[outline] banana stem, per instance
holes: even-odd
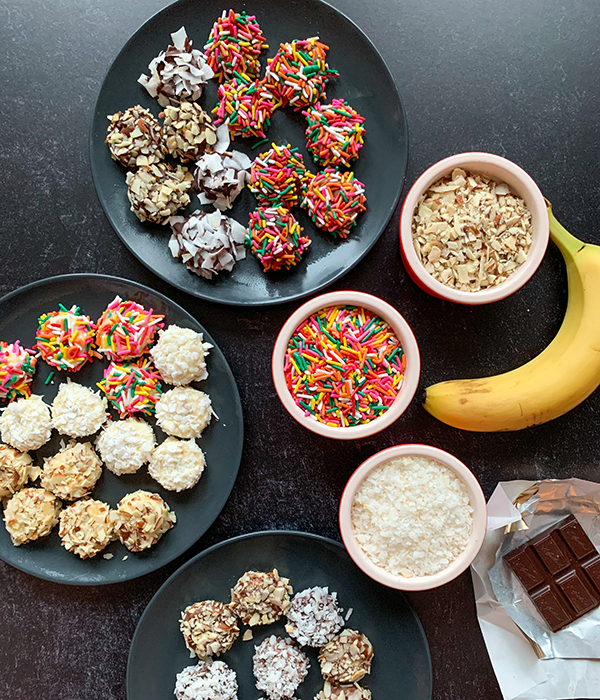
[[[558,222],[553,213],[551,203],[546,199],[548,210],[550,232],[550,236],[561,252],[564,257],[568,256],[572,258],[586,244],[574,236],[569,232]]]

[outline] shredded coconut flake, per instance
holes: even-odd
[[[253,659],[253,667],[257,689],[264,691],[271,700],[285,700],[291,698],[308,673],[309,665],[309,658],[295,646],[292,640],[288,638],[283,639],[272,635],[264,640],[256,649]]]
[[[187,667],[177,674],[175,692],[176,700],[237,700],[237,693],[238,687],[235,672],[222,661],[206,662],[201,660],[197,665]]]
[[[181,440],[169,436],[162,444],[155,448],[149,462],[148,469],[149,475],[166,489],[178,492],[192,487],[199,481],[205,466],[205,457],[203,452],[193,440]]]
[[[167,434],[186,439],[198,438],[209,423],[213,412],[210,397],[205,393],[189,387],[177,387],[162,394],[156,405],[156,417],[157,423]]]
[[[60,385],[58,393],[52,404],[52,425],[60,433],[74,438],[88,436],[97,432],[107,419],[106,411],[107,403],[106,399],[90,389],[75,382],[69,382]]]
[[[208,375],[205,359],[213,345],[203,342],[203,335],[188,328],[182,328],[171,324],[165,331],[159,331],[159,339],[155,346],[149,351],[156,367],[165,381],[170,384],[179,386],[206,379]]]
[[[3,441],[21,452],[38,449],[51,439],[51,420],[49,407],[43,401],[41,396],[33,395],[28,399],[20,398],[7,406],[0,417],[0,436]]]
[[[155,437],[151,426],[141,420],[130,418],[125,420],[114,422],[107,426],[100,435],[96,444],[103,460],[109,470],[118,475],[135,473],[139,469],[149,460],[155,445]]]
[[[387,461],[376,468],[364,479],[354,498],[351,515],[355,536],[364,553],[376,564],[392,574],[407,577],[432,575],[446,568],[465,548],[472,531],[473,513],[466,486],[454,471],[435,460],[417,456],[405,456]]]

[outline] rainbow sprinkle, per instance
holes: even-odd
[[[313,177],[308,184],[301,205],[307,208],[313,222],[318,227],[329,232],[336,238],[347,238],[351,228],[356,224],[356,217],[366,209],[366,201],[364,185],[354,177],[352,172],[341,173],[331,168],[327,168]]]
[[[297,327],[289,341],[284,362],[284,371],[288,388],[295,402],[308,418],[335,427],[346,427],[368,423],[383,414],[393,403],[400,389],[406,365],[405,355],[393,330],[386,321],[362,307],[350,306],[331,306],[322,309],[305,320]]]
[[[252,253],[261,263],[265,272],[269,270],[276,271],[283,268],[289,269],[297,264],[310,244],[310,239],[306,236],[302,236],[303,229],[289,210],[281,206],[273,208],[260,208],[250,213],[250,218],[246,243],[250,248]]]
[[[147,351],[154,338],[156,331],[164,326],[162,322],[164,315],[154,315],[152,308],[148,311],[142,306],[132,301],[123,301],[118,295],[108,306],[97,323],[96,343],[98,351],[114,361],[122,361],[135,359]]]
[[[307,119],[308,125],[306,130],[307,148],[314,161],[324,166],[349,166],[358,156],[358,152],[363,147],[364,123],[365,119],[360,115],[343,99],[333,99],[331,104],[325,105],[317,104],[303,112]]]
[[[272,142],[272,149],[258,155],[251,167],[249,188],[256,198],[261,206],[276,207],[283,205],[288,208],[298,205],[304,190],[304,183],[309,175],[304,165],[302,157],[297,148],[293,147],[289,144],[280,147]]]
[[[31,385],[36,369],[37,359],[34,350],[21,347],[19,340],[11,344],[0,341],[0,400],[6,400],[10,402],[19,397],[28,398],[31,394]]]
[[[295,40],[290,43],[281,43],[276,55],[267,61],[266,77],[267,83],[271,85],[273,91],[281,100],[284,106],[288,105],[297,110],[308,106],[325,96],[325,89],[330,77],[338,75],[337,71],[330,69],[325,59],[329,47],[319,41],[318,36],[303,40]]]
[[[233,140],[237,136],[248,137],[253,136],[264,138],[273,112],[281,103],[266,86],[265,79],[252,81],[236,79],[219,85],[218,94],[220,102],[212,111],[217,117],[214,122],[215,126],[228,122],[230,134]]]
[[[75,372],[79,370],[95,356],[100,357],[93,349],[96,327],[89,317],[80,313],[80,308],[74,305],[69,309],[59,303],[59,310],[44,314],[39,319],[35,348],[39,350],[42,358],[49,365],[59,370]]]
[[[263,49],[268,49],[268,45],[254,15],[247,15],[246,12],[238,13],[231,9],[223,12],[220,18],[214,24],[204,49],[208,64],[213,70],[219,82],[237,77],[248,82],[259,75],[260,69],[259,57]]]
[[[122,419],[137,413],[152,415],[155,411],[155,406],[161,395],[160,375],[147,358],[143,358],[135,362],[121,364],[113,362],[104,371],[104,379],[97,385],[107,397],[108,401],[119,413]]]

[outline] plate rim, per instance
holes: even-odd
[[[379,233],[359,255],[328,281],[320,284],[308,291],[275,298],[268,297],[258,301],[235,301],[219,298],[201,291],[192,290],[185,286],[168,278],[168,276],[157,271],[148,264],[125,239],[118,229],[99,194],[99,185],[95,166],[94,145],[94,128],[99,110],[99,102],[109,74],[118,60],[138,34],[150,23],[166,10],[189,0],[175,0],[148,17],[130,36],[111,62],[101,83],[92,113],[89,129],[89,140],[88,145],[92,178],[97,199],[110,225],[120,241],[139,262],[154,275],[171,286],[195,298],[228,306],[245,308],[273,306],[297,301],[315,294],[332,285],[351,271],[366,257],[383,235],[395,212],[404,190],[410,155],[410,143],[408,122],[404,105],[398,85],[388,65],[378,48],[366,33],[349,16],[325,0],[312,0],[325,6],[337,14],[345,21],[354,27],[370,46],[380,61],[391,82],[399,104],[403,128],[406,135],[406,161],[403,174],[399,181],[393,203],[385,217],[385,221]]]
[[[221,509],[203,533],[197,536],[183,551],[170,556],[161,565],[144,572],[126,576],[118,581],[61,581],[50,575],[43,572],[32,572],[23,566],[7,561],[0,553],[0,561],[30,576],[58,585],[87,587],[116,585],[125,584],[136,579],[152,574],[170,564],[176,559],[185,555],[208,531],[212,527],[227,503],[230,497],[238,477],[242,459],[244,446],[245,432],[243,408],[235,376],[221,348],[217,345],[233,378],[235,391],[234,400],[242,418],[240,425],[240,450],[231,487]],[[67,281],[74,278],[99,278],[134,285],[143,291],[151,293],[194,319],[199,326],[204,327],[192,313],[165,295],[137,281],[103,273],[65,273],[36,280],[13,290],[0,297],[0,305],[23,292],[27,292],[46,283],[58,281]]]
[[[130,687],[132,680],[132,653],[142,626],[151,608],[164,589],[180,574],[193,564],[219,549],[231,544],[248,539],[256,539],[268,536],[294,536],[334,546],[348,555],[351,564],[353,563],[342,543],[327,537],[317,534],[303,531],[270,529],[241,534],[216,543],[200,552],[176,569],[163,583],[154,594],[145,607],[136,625],[129,648],[126,671],[126,679],[125,684],[127,700],[131,700]],[[403,599],[405,603],[410,610],[417,624],[418,631],[423,640],[427,654],[428,692],[428,696],[431,700],[433,689],[433,670],[429,643],[419,616],[414,609],[405,593],[401,591],[393,590],[393,594]]]

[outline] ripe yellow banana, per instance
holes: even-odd
[[[424,406],[427,411],[443,422],[461,429],[481,432],[514,431],[546,422],[563,415],[587,398],[600,384],[600,246],[583,243],[563,228],[555,218],[549,204],[550,235],[564,257],[567,269],[569,298],[564,321],[557,335],[544,351],[528,363],[510,372],[486,378],[448,381],[436,384],[427,389]]]

